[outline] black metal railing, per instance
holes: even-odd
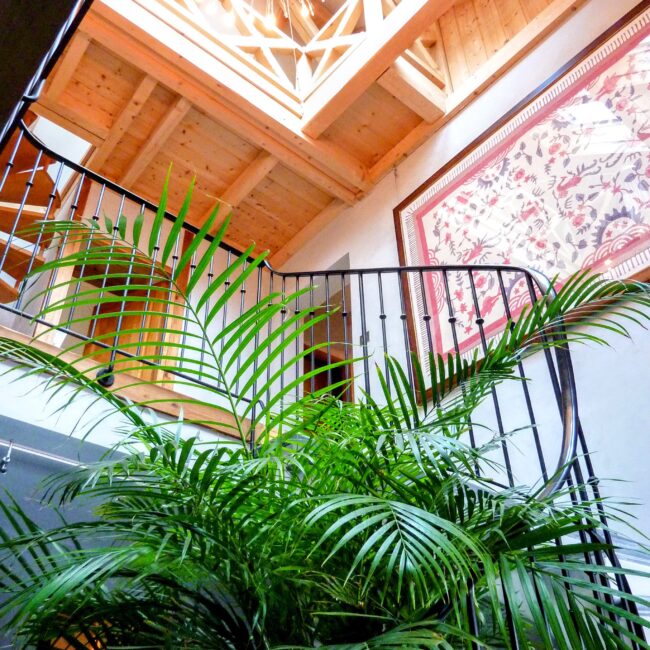
[[[244,313],[248,306],[274,291],[286,296],[312,286],[278,317],[283,323],[305,309],[326,314],[320,325],[301,336],[298,318],[286,335],[291,336],[296,356],[310,349],[289,368],[282,356],[266,368],[266,395],[252,389],[256,399],[267,400],[293,382],[292,395],[296,398],[347,377],[335,373],[348,373],[353,385],[343,397],[349,399],[364,393],[380,400],[381,392],[376,368],[382,370],[391,389],[388,356],[397,359],[414,385],[412,355],[420,359],[425,366],[430,352],[470,354],[485,351],[488,344],[525,305],[543,296],[554,299],[548,280],[534,271],[510,265],[468,265],[343,269],[284,273],[262,264],[226,303],[213,327],[222,328]],[[48,290],[61,282],[56,270],[38,276],[36,285],[25,280],[38,263],[66,255],[68,242],[39,230],[24,238],[24,226],[50,219],[100,221],[106,214],[113,224],[112,239],[119,237],[118,216],[153,218],[157,206],[42,145],[23,123],[0,156],[0,311],[2,324],[32,336],[47,328],[57,336],[89,341],[95,336],[95,319],[88,330],[75,323],[74,313],[67,313],[64,322],[35,316],[48,306]],[[546,484],[542,494],[547,496],[566,484],[579,488],[571,493],[574,500],[599,503],[600,492],[578,417],[576,391],[569,349],[559,348],[519,362],[517,373],[532,380],[497,386],[476,419],[486,426],[469,428],[471,443],[477,445],[494,436],[502,472],[493,479],[505,485],[514,485],[520,477],[536,476]],[[163,368],[177,378],[182,392],[220,387],[210,380],[204,364],[205,342],[175,368]],[[241,253],[224,244],[205,271],[204,287]],[[118,355],[129,358],[133,353],[118,347],[122,321],[117,301],[117,338],[105,344],[109,367]],[[582,539],[610,541],[602,506],[594,505],[594,514],[602,519],[603,530],[586,530]],[[306,371],[339,359],[351,364],[312,375],[305,384],[294,381]],[[593,551],[588,560],[598,566],[618,565],[614,552]],[[630,592],[625,577],[617,575],[618,588]],[[599,582],[610,578],[595,571],[589,578]],[[513,446],[508,432],[522,430]],[[642,627],[630,622],[639,638],[644,638]],[[141,336],[135,355],[149,342]],[[636,614],[636,604],[626,600],[625,606]],[[330,343],[322,351],[314,350],[316,343]],[[274,321],[268,322],[268,337],[273,333]],[[81,291],[80,282],[70,284],[74,291]],[[84,278],[84,268],[75,270],[78,278]],[[249,345],[257,347],[263,342],[258,337]],[[172,268],[179,256],[177,249],[172,256]],[[185,224],[187,232],[196,233],[197,229]]]

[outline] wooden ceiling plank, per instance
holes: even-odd
[[[90,38],[86,35],[82,33],[77,33],[74,37],[56,68],[56,71],[51,82],[46,89],[46,93],[52,101],[56,101],[66,88],[85,53],[90,43]]]
[[[496,4],[500,15],[502,24],[508,37],[512,38],[516,36],[526,27],[527,21],[522,7],[519,0],[500,0]]]
[[[461,86],[470,75],[470,70],[466,59],[464,45],[461,36],[459,27],[454,9],[452,8],[440,17],[439,22],[442,34],[445,54],[452,84],[454,90]]]
[[[140,37],[130,38],[121,33],[121,29],[94,10],[86,18],[83,27],[118,56],[124,57],[143,70],[147,70],[162,84],[177,92],[186,96],[198,107],[224,126],[258,147],[265,149],[295,171],[329,193],[349,203],[354,202],[359,194],[358,186],[365,190],[370,187],[365,178],[365,169],[361,163],[336,147],[331,147],[326,143],[312,141],[296,134],[289,135],[288,142],[283,124],[274,123],[275,129],[270,126],[273,120],[261,124],[230,102],[227,93],[209,91],[206,84],[180,69],[165,56],[151,51]],[[135,26],[130,26],[135,35],[140,34]],[[102,10],[106,5],[102,3],[96,6]],[[225,90],[221,84],[218,89]]]
[[[423,122],[382,157],[369,171],[369,177],[373,184],[377,182],[396,165],[419,146],[444,124],[453,118],[487,87],[534,48],[550,33],[589,0],[554,0],[515,37],[494,56],[485,63],[464,85],[448,97],[447,113],[433,124]]]
[[[474,0],[474,5],[475,11],[478,17],[478,22],[482,37],[487,52],[488,58],[506,44],[508,38],[501,23],[500,17],[496,6],[493,0]]]
[[[368,32],[362,44],[340,64],[338,68],[319,85],[306,100],[302,125],[303,133],[316,138],[345,111],[395,60],[426,28],[453,4],[453,0],[442,0],[438,2],[427,0],[411,0],[399,4],[381,23],[374,31]]]
[[[471,73],[475,72],[488,58],[479,25],[478,17],[474,8],[473,0],[464,0],[454,7],[456,18],[458,23],[465,52],[465,57]]]
[[[134,183],[164,145],[166,141],[182,120],[186,116],[192,105],[185,97],[179,97],[148,139],[146,144],[139,153],[137,157],[133,160],[121,178],[120,183],[128,187]]]
[[[284,264],[308,242],[318,235],[322,230],[346,208],[346,204],[335,198],[331,203],[326,206],[319,214],[310,221],[288,242],[283,247],[273,254],[270,259],[270,263],[273,268],[279,268]]]
[[[426,121],[432,123],[445,114],[447,96],[437,85],[433,83],[403,57],[399,57],[395,62],[378,80],[378,84]]]
[[[100,170],[123,136],[128,130],[150,96],[156,86],[156,80],[146,74],[136,88],[133,94],[111,128],[108,136],[104,141],[92,154],[88,162],[89,166],[97,170]]]
[[[547,5],[546,0],[521,0],[522,9],[527,20],[529,22],[536,16],[544,10]]]

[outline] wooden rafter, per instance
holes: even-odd
[[[117,145],[124,134],[129,128],[139,113],[156,86],[156,81],[146,74],[138,85],[124,108],[113,124],[107,137],[104,141],[92,154],[89,159],[88,164],[90,167],[98,170],[102,167]]]
[[[395,62],[378,80],[378,84],[397,98],[427,122],[432,123],[445,114],[447,96],[437,85],[433,83],[404,57],[399,57]]]
[[[262,150],[258,155],[235,180],[226,190],[219,199],[217,203],[224,203],[234,208],[243,201],[278,163],[278,159]],[[214,209],[212,206],[202,217],[200,223],[204,222]]]
[[[51,101],[56,101],[67,86],[85,53],[91,41],[85,34],[77,33],[71,42],[57,67],[51,82],[47,88],[47,94]]]
[[[427,0],[411,0],[399,4],[380,24],[373,32],[367,34],[363,46],[358,48],[337,67],[315,90],[307,99],[305,103],[303,120],[303,132],[312,137],[317,137],[359,97],[395,60],[422,32],[431,23],[453,4],[453,0],[442,0],[438,2]]]
[[[175,52],[175,43],[169,42],[175,35],[153,21],[157,19],[134,3],[122,3],[115,0],[104,0],[86,17],[83,28],[105,47],[119,56],[127,59],[156,78],[158,82],[183,95],[221,124],[282,160],[285,165],[327,192],[347,202],[354,202],[360,193],[368,189],[365,167],[348,152],[330,143],[319,142],[301,133],[300,122],[284,111],[276,110],[268,98],[231,70],[212,60],[210,73],[191,61],[193,51]],[[136,30],[137,38],[125,34]],[[122,14],[127,6],[131,11],[126,15]],[[214,78],[223,71],[224,77]],[[219,91],[214,92],[215,82]],[[141,26],[146,25],[146,32]]]
[[[166,141],[189,111],[192,105],[185,97],[179,97],[157,126],[154,131],[149,137],[145,145],[131,162],[129,166],[120,179],[120,183],[126,186],[132,185],[139,177],[156,155],[163,147]]]
[[[99,146],[109,135],[110,130],[88,119],[75,110],[51,100],[47,94],[39,98],[38,103],[32,105],[32,110],[38,115],[58,124],[90,143]]]

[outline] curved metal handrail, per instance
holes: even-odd
[[[560,389],[560,407],[563,426],[563,435],[560,455],[557,462],[555,471],[539,494],[539,498],[545,498],[555,493],[564,485],[576,456],[579,424],[578,416],[577,395],[572,361],[567,342],[555,348],[555,352],[558,369],[558,377]],[[528,268],[527,273],[534,281],[547,301],[551,302],[557,298],[557,293],[550,279],[542,273]],[[558,335],[563,336],[565,331],[563,323],[561,321],[550,335],[552,337]]]

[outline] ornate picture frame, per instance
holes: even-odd
[[[402,265],[503,264],[534,268],[561,283],[574,272],[587,268],[617,278],[648,279],[650,264],[650,8],[637,8],[583,51],[397,206],[394,213],[400,260]],[[445,337],[442,319],[446,317],[443,294],[437,274],[430,273],[420,294],[410,286],[411,330],[421,360],[430,351],[448,353],[453,347]],[[458,328],[462,339],[455,345],[462,353],[477,347],[476,329],[471,327],[471,299],[463,311],[463,293],[471,291],[459,281],[453,289],[460,306]],[[483,316],[487,315],[497,293],[504,291],[489,274],[475,274],[476,286]],[[504,287],[513,317],[530,300],[529,289],[515,278]],[[487,336],[500,332],[507,316],[496,313],[486,325]],[[423,309],[431,315],[427,333],[418,327]],[[468,336],[462,338],[464,324]]]

